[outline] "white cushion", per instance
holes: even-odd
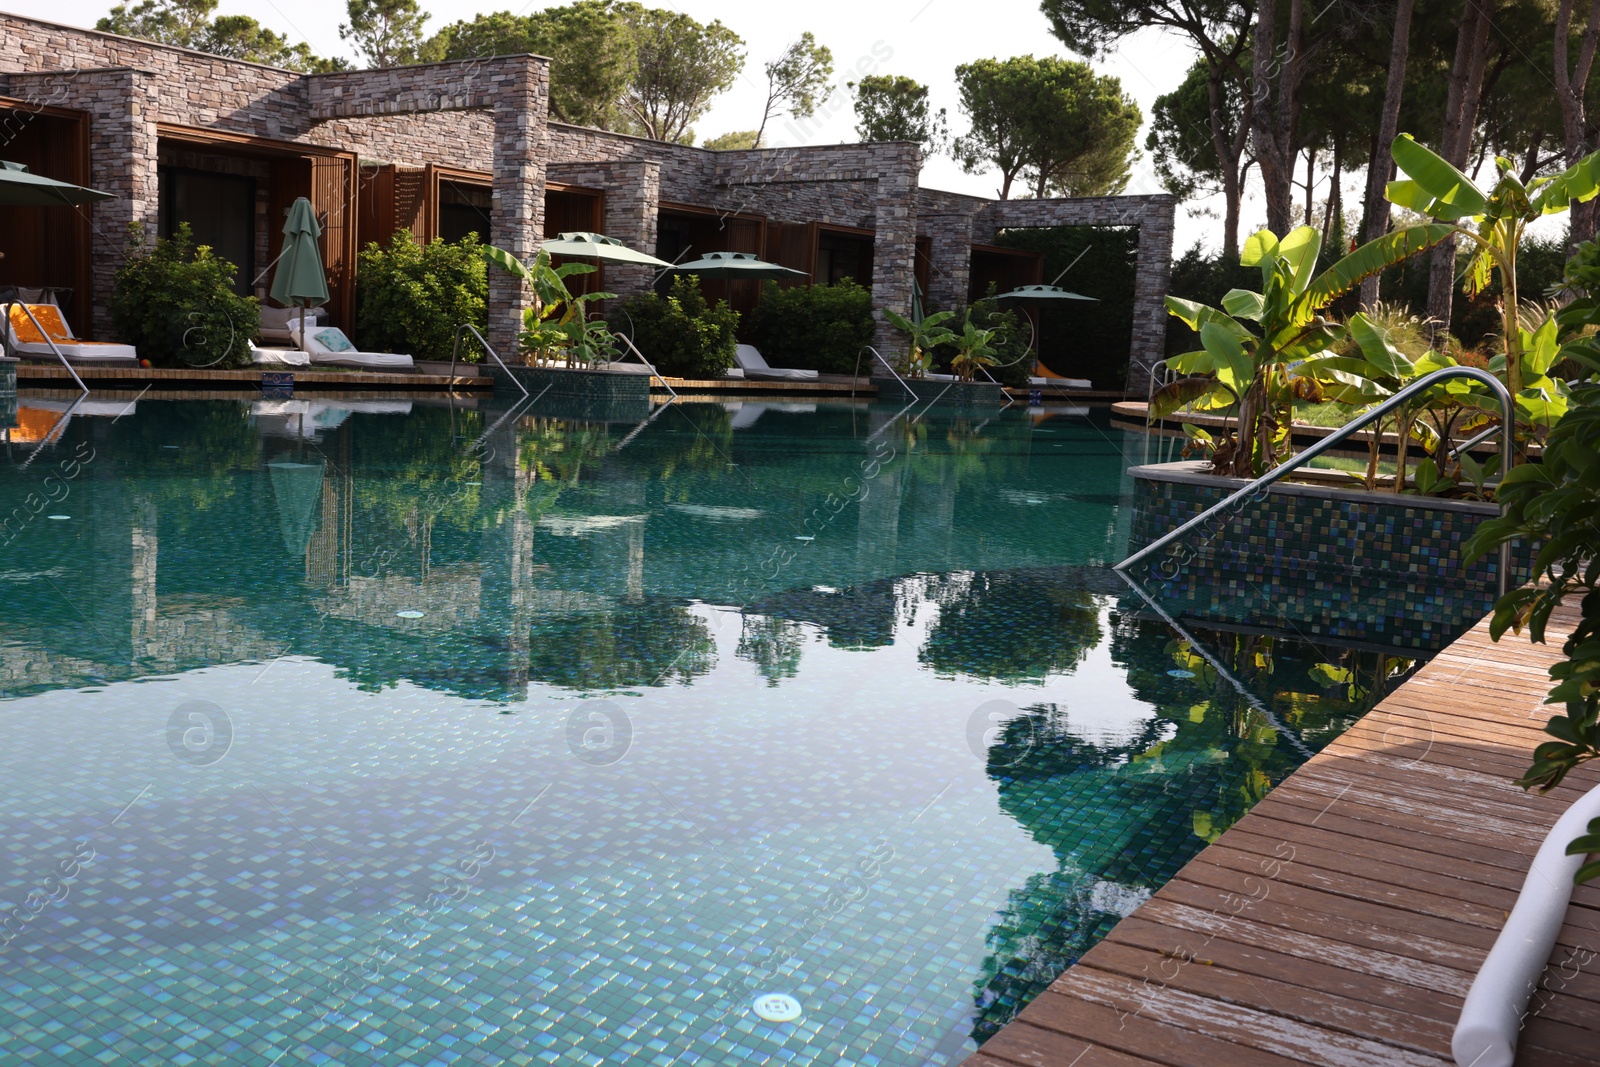
[[[742,377],[759,380],[815,380],[818,376],[817,370],[797,369],[783,369],[770,367],[755,347],[750,345],[742,344],[736,346],[735,361],[738,368],[743,372]]]
[[[1031,386],[1035,388],[1045,388],[1050,387],[1085,390],[1093,389],[1091,380],[1081,379],[1041,377],[1030,377],[1029,381]]]

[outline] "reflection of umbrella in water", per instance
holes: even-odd
[[[997,295],[996,300],[1081,301],[1098,302],[1098,298],[1088,296],[1069,291],[1057,285],[1031,284]],[[1047,378],[1062,378],[1038,361],[1037,370]],[[1039,350],[1037,336],[1035,342],[1036,354]]]
[[[319,462],[313,464],[281,461],[268,464],[285,549],[292,557],[303,557],[317,525],[317,508],[320,501],[326,464]]]
[[[753,254],[737,252],[710,252],[696,260],[671,266],[674,273],[693,274],[705,279],[740,280],[778,280],[810,277],[807,273],[762,260]]]

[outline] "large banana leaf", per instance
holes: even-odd
[[[1216,360],[1216,372],[1217,380],[1237,395],[1242,395],[1254,376],[1256,363],[1245,350],[1236,336],[1218,323],[1206,323],[1201,330],[1201,340],[1205,348]]]
[[[1544,376],[1560,357],[1560,346],[1558,342],[1558,326],[1555,316],[1550,316],[1530,335],[1524,330],[1522,365],[1525,374]]]
[[[1311,226],[1299,226],[1285,236],[1279,244],[1278,253],[1289,263],[1292,279],[1290,284],[1293,294],[1298,295],[1304,291],[1312,276],[1321,247],[1321,237],[1319,232]]]
[[[485,245],[482,249],[482,253],[488,262],[525,281],[530,283],[534,282],[534,274],[521,260],[509,252],[491,245]]]
[[[1252,335],[1229,315],[1202,303],[1177,297],[1167,296],[1166,302],[1169,312],[1198,334],[1206,324],[1216,324],[1229,331],[1243,343],[1251,339]]]
[[[1391,182],[1389,188],[1405,200],[1390,196],[1391,201],[1446,222],[1483,214],[1488,206],[1487,197],[1456,167],[1415,140],[1408,134],[1402,134],[1391,144],[1391,154],[1401,172],[1407,175],[1411,182]]]
[[[1222,297],[1223,309],[1236,318],[1258,321],[1262,318],[1264,307],[1262,293],[1241,289],[1232,289]]]
[[[1381,376],[1400,381],[1407,381],[1414,373],[1414,367],[1410,360],[1391,344],[1384,333],[1364,313],[1356,313],[1350,317],[1347,324],[1368,363],[1376,369]]]
[[[1221,393],[1223,389],[1216,380],[1207,378],[1185,378],[1171,383],[1158,390],[1152,395],[1148,408],[1149,418],[1159,418],[1204,399],[1214,393]]]
[[[1438,223],[1413,226],[1399,230],[1361,246],[1332,265],[1315,278],[1307,288],[1303,298],[1308,309],[1315,310],[1325,307],[1339,296],[1358,286],[1361,281],[1443,241],[1456,231],[1453,226]]]
[[[1542,214],[1553,214],[1567,209],[1572,201],[1586,202],[1600,193],[1600,151],[1580,160],[1565,171],[1546,179],[1538,179],[1531,183],[1529,192],[1533,193],[1532,210]]]

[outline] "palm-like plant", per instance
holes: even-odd
[[[1171,358],[1166,365],[1186,376],[1156,392],[1149,407],[1152,418],[1189,406],[1198,411],[1233,410],[1237,416],[1237,434],[1232,441],[1219,442],[1214,461],[1220,473],[1252,478],[1277,464],[1279,447],[1287,442],[1294,399],[1321,399],[1326,381],[1338,386],[1354,384],[1354,377],[1324,371],[1311,361],[1345,336],[1344,327],[1321,314],[1338,296],[1358,286],[1361,280],[1445,239],[1452,229],[1437,223],[1402,230],[1364,245],[1313,277],[1321,242],[1318,232],[1309,226],[1298,227],[1281,239],[1266,229],[1249,237],[1241,253],[1241,264],[1261,268],[1262,291],[1235,289],[1224,295],[1222,309],[1168,296],[1168,310],[1200,335],[1202,349]]]
[[[616,294],[607,292],[573,294],[567,286],[566,278],[595,272],[597,267],[576,262],[553,267],[548,253],[540,250],[530,267],[508,251],[485,245],[484,254],[488,261],[527,283],[534,292],[534,302],[524,313],[519,347],[539,364],[563,355],[568,366],[591,363],[607,357],[616,350],[616,343],[604,321],[588,319],[586,307],[591,302],[614,298]]]
[[[953,338],[956,352],[951,365],[962,382],[972,381],[978,368],[992,366],[997,362],[994,353],[997,330],[978,328],[969,318],[964,324],[963,332]]]
[[[907,334],[910,342],[904,368],[909,378],[923,378],[930,368],[934,349],[941,345],[955,342],[958,336],[943,324],[954,317],[954,312],[947,311],[939,312],[914,320],[886,308],[883,315],[897,329]]]

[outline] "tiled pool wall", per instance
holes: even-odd
[[[871,380],[878,389],[879,399],[890,402],[916,400],[924,402],[936,401],[942,405],[971,408],[997,409],[1005,403],[1006,397],[1002,386],[988,382],[957,382],[935,379],[913,379],[905,380],[888,377],[876,377]]]
[[[535,396],[543,392],[550,397],[578,398],[613,403],[642,405],[648,414],[650,375],[640,373],[618,373],[605,371],[522,365],[515,365],[505,369],[495,366],[492,370],[497,390],[517,390],[510,379],[514,378]]]
[[[1187,617],[1293,629],[1303,635],[1435,650],[1484,617],[1496,596],[1498,561],[1493,557],[1463,564],[1462,548],[1483,521],[1498,514],[1493,505],[1477,502],[1411,497],[1299,484],[1278,484],[1262,500],[1246,501],[1211,528],[1202,527],[1137,567],[1133,577]],[[1199,463],[1173,463],[1131,468],[1135,488],[1130,551],[1141,548],[1234,493],[1245,482],[1203,474]],[[1529,552],[1516,552],[1513,577],[1526,576]]]

